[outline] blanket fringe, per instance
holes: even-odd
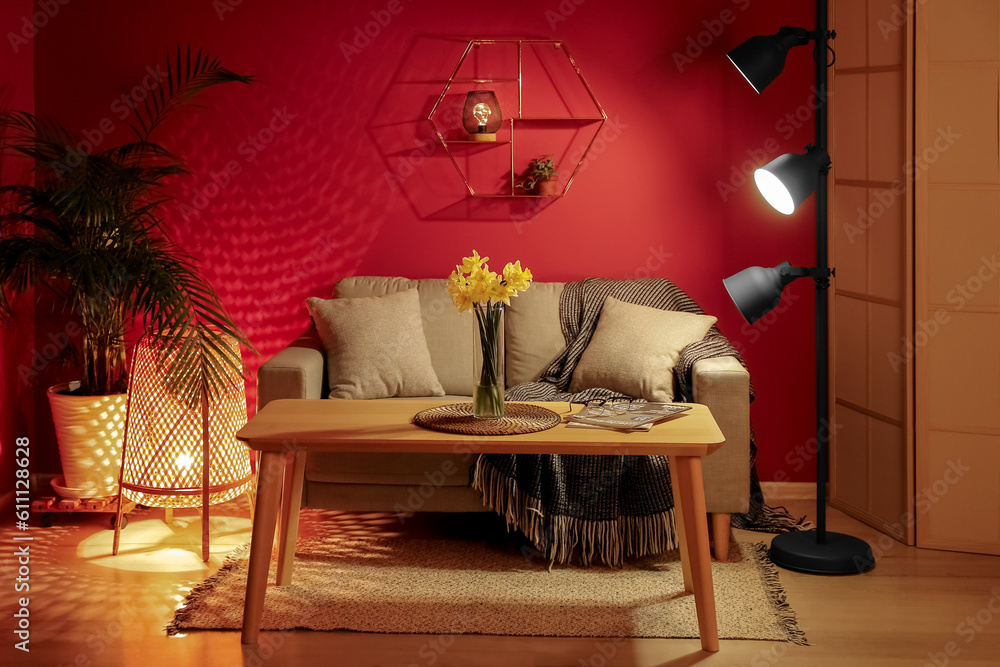
[[[781,533],[813,529],[813,522],[806,520],[805,516],[796,518],[783,506],[771,506],[761,503],[759,506],[744,514],[735,513],[731,515],[731,526],[740,529],[759,532],[774,533]]]
[[[550,561],[550,570],[554,565],[570,563],[578,545],[582,565],[588,566],[597,560],[611,567],[621,567],[625,557],[638,557],[665,552],[678,547],[674,509],[645,516],[622,516],[610,521],[588,520],[570,516],[546,515],[541,501],[521,490],[515,480],[502,474],[480,456],[473,469],[471,486],[482,493],[484,504],[504,518],[508,529],[520,530],[532,544],[538,555],[542,555]]]
[[[780,582],[778,570],[768,556],[769,546],[763,543],[755,543],[754,548],[754,554],[760,566],[763,580],[768,597],[774,609],[780,625],[786,634],[790,643],[802,646],[810,646],[803,630],[799,627],[795,613],[788,604],[786,593]]]

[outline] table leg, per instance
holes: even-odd
[[[274,535],[284,469],[284,452],[267,451],[262,454],[258,474],[257,506],[254,515],[243,617],[242,637],[242,644],[255,644],[258,638]]]
[[[280,529],[278,537],[279,543],[276,576],[276,585],[282,586],[291,584],[299,520],[306,456],[306,452],[300,451],[287,452],[284,475],[279,522]]]
[[[701,458],[696,456],[678,456],[669,458],[673,462],[675,501],[680,496],[684,524],[687,532],[685,548],[688,556],[702,647],[704,651],[715,652],[719,650],[718,630],[710,556]]]
[[[677,481],[673,481],[674,518],[678,540],[678,548],[681,560],[684,589],[686,593],[694,593],[694,586],[692,580],[690,561],[687,545],[686,523],[684,515],[684,499]],[[678,476],[676,458],[672,456],[668,458],[672,480],[677,480]]]

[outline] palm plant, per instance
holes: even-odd
[[[137,140],[91,154],[79,150],[80,143],[60,123],[25,112],[0,113],[0,150],[34,160],[34,184],[0,185],[0,318],[8,322],[14,317],[13,297],[39,285],[49,289],[80,321],[79,361],[83,374],[80,393],[90,395],[122,394],[127,389],[126,332],[138,322],[160,337],[169,365],[169,387],[178,399],[193,406],[226,387],[227,366],[243,371],[240,355],[222,342],[227,335],[250,347],[214,292],[181,249],[164,234],[158,208],[167,200],[162,190],[165,179],[186,172],[180,160],[162,146],[149,140],[152,133],[167,117],[208,88],[227,82],[251,83],[252,78],[225,69],[218,59],[178,48],[173,62],[168,56],[165,78],[140,105],[132,105],[133,117],[129,124]]]

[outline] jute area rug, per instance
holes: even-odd
[[[402,536],[366,536],[322,529],[322,512],[304,511],[291,586],[268,586],[261,629],[349,630],[375,633],[472,634],[527,636],[693,638],[698,636],[694,598],[683,593],[682,572],[677,552],[630,561],[623,568],[562,566],[552,568],[521,542],[461,539],[454,536],[425,539]],[[729,563],[712,563],[721,639],[754,639],[807,644],[762,543],[732,543]],[[233,552],[221,570],[191,591],[167,628],[168,635],[198,629],[240,630],[248,564],[247,545]],[[273,553],[269,581],[274,581],[275,557]]]

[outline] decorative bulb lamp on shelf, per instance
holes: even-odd
[[[173,355],[155,334],[145,334],[136,345],[129,380],[125,436],[122,453],[120,492],[140,505],[168,508],[202,507],[203,560],[208,561],[209,505],[225,502],[245,493],[252,498],[252,475],[248,447],[234,438],[235,434],[247,421],[245,389],[242,375],[234,368],[228,367],[223,389],[215,393],[203,388],[200,406],[193,408],[180,400],[168,389],[165,371],[170,368]],[[228,336],[225,341],[233,355],[239,359],[239,344]],[[118,552],[120,520],[116,525],[113,553]]]
[[[497,140],[496,133],[502,122],[501,110],[494,91],[488,90],[478,90],[468,92],[463,111],[463,124],[473,141],[493,142]]]

